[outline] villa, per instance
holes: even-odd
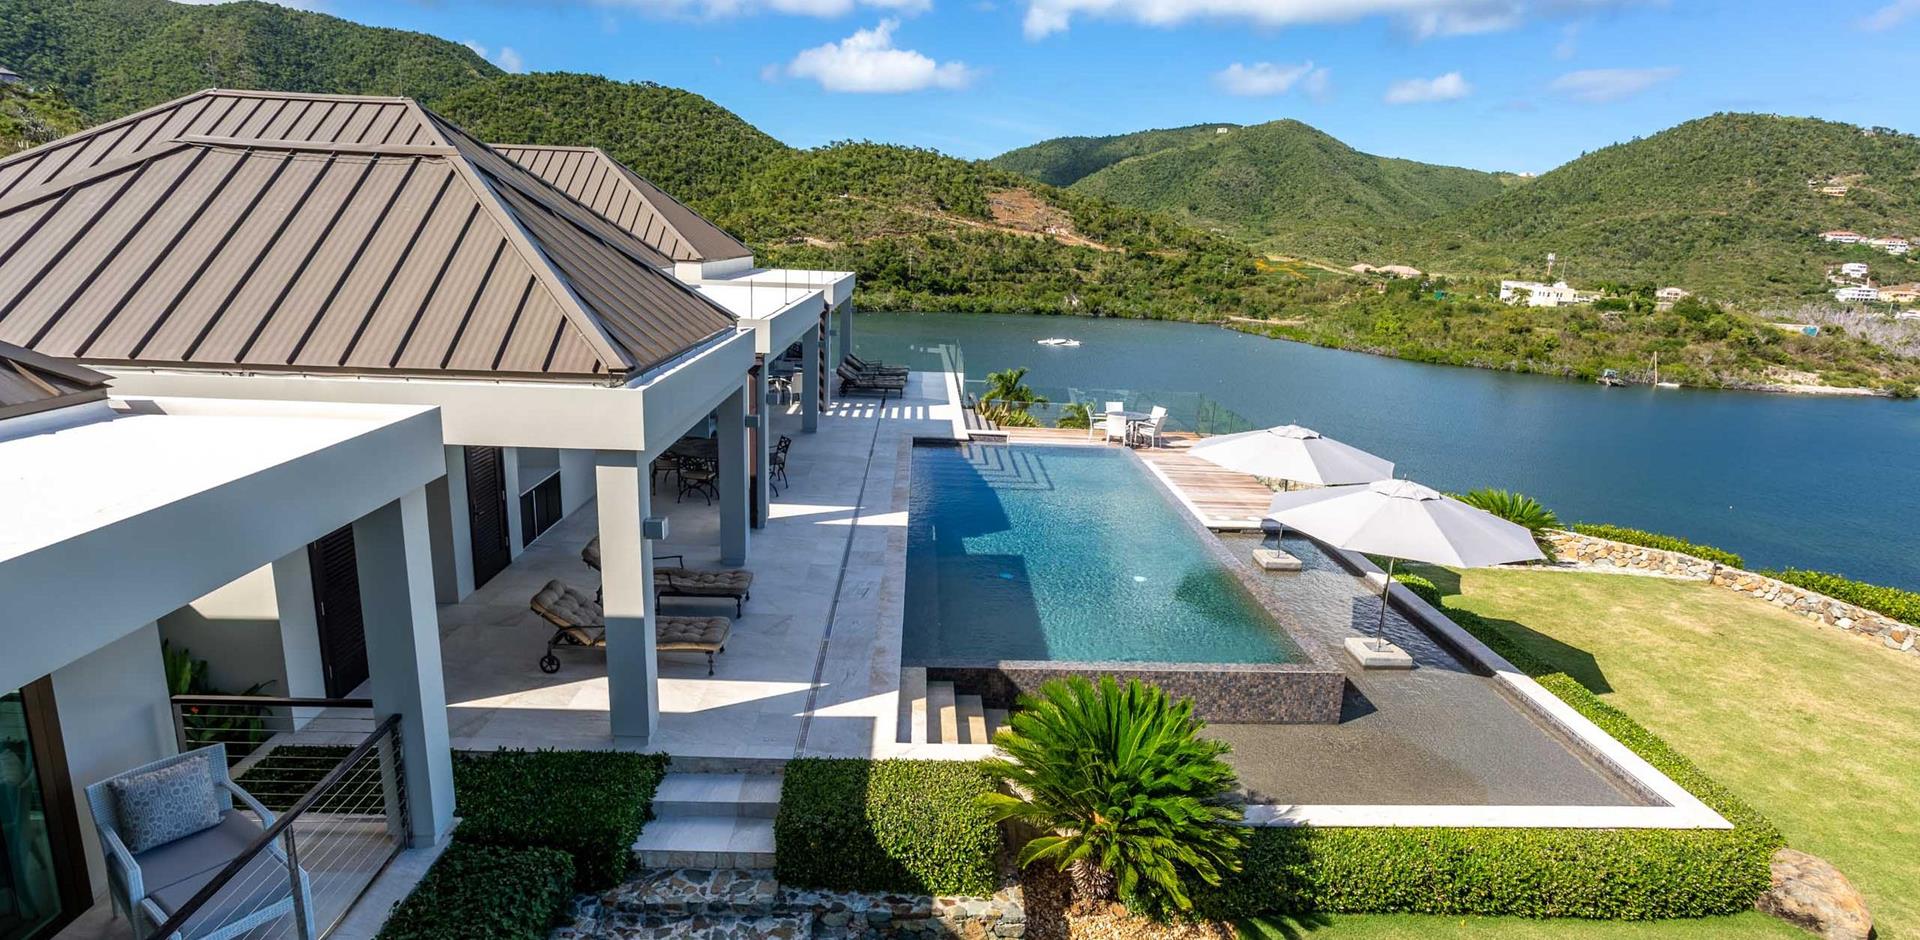
[[[319,768],[269,813],[230,809],[220,825],[276,829],[297,852],[226,856],[149,895],[159,920],[234,914],[223,884],[270,856],[285,864],[247,913],[303,936],[368,937],[455,825],[451,754],[508,747],[668,753],[673,810],[648,823],[630,851],[646,867],[771,867],[777,774],[795,757],[980,759],[1020,694],[1057,675],[1136,675],[1186,697],[1236,751],[1248,825],[1727,830],[1729,821],[1358,554],[1260,523],[1273,492],[1255,477],[1205,464],[1150,410],[1139,452],[1084,431],[984,429],[968,406],[967,377],[941,357],[890,368],[853,356],[852,273],[759,268],[751,249],[597,148],[485,143],[410,99],[207,90],[0,161],[0,482],[25,498],[0,503],[0,599],[7,607],[0,707],[10,787],[29,785],[48,810],[18,848],[50,876],[34,910],[75,937],[109,935],[107,896],[129,891],[114,812],[86,792],[210,742],[224,745],[242,792],[303,758]],[[1370,669],[1341,652],[1368,630],[1390,637],[1415,669]],[[1546,307],[1574,301],[1568,285],[1505,281],[1501,297]],[[355,779],[364,812],[346,815],[315,794]],[[1276,551],[1295,563],[1274,571],[1252,560]]]
[[[1501,280],[1498,299],[1512,304],[1524,300],[1528,307],[1557,307],[1581,302],[1581,292],[1572,288],[1564,281],[1548,284],[1533,281]]]
[[[1822,240],[1830,243],[1849,244],[1854,244],[1863,240],[1863,236],[1858,233],[1846,230],[1832,230],[1821,233]]]

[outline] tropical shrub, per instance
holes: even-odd
[[[1431,606],[1438,608],[1442,606],[1442,593],[1436,584],[1429,579],[1421,575],[1397,572],[1393,578]]]
[[[1160,688],[1131,679],[1123,686],[1108,674],[1095,683],[1081,676],[1049,681],[1034,695],[1026,696],[994,743],[1008,756],[984,761],[985,770],[1010,784],[1016,795],[989,793],[980,800],[996,820],[1025,822],[1041,831],[1019,850],[1023,867],[1044,861],[1073,872],[1082,895],[1118,898],[1153,915],[1190,908],[1189,884],[1215,885],[1239,867],[1238,809],[1226,803],[1237,784],[1232,769],[1219,758],[1230,749],[1223,742],[1201,738],[1191,699],[1174,699]]]
[[[668,763],[665,755],[591,751],[503,750],[482,754],[455,752],[453,766],[456,803],[462,820],[457,832],[461,841],[504,847],[547,847],[561,850],[571,857],[576,890],[589,891],[617,885],[628,869],[631,847],[649,816],[651,800]]]
[[[574,874],[572,858],[560,850],[539,847],[515,848],[476,844],[456,837],[412,892],[395,909],[378,935],[378,940],[543,940],[571,897]]]
[[[1216,919],[1236,919],[1276,913],[1400,913],[1612,919],[1650,919],[1726,915],[1748,910],[1770,884],[1770,857],[1785,840],[1767,820],[1664,741],[1471,611],[1448,607],[1444,614],[1733,824],[1730,830],[1659,830],[1432,828],[1261,828],[1248,831],[1243,870],[1195,893],[1195,915]]]
[[[1514,491],[1487,487],[1456,495],[1460,501],[1527,529],[1534,537],[1536,543],[1549,560],[1553,560],[1555,555],[1551,545],[1544,537],[1545,531],[1558,528],[1560,524],[1556,514],[1533,498]]]
[[[775,830],[775,873],[782,885],[822,889],[980,896],[995,891],[1000,832],[977,799],[993,789],[993,779],[972,762],[804,758],[787,762]]]
[[[981,415],[1000,427],[1037,427],[1039,422],[1030,412],[1032,405],[1048,403],[1048,399],[1040,395],[1023,381],[1029,370],[1025,366],[989,373],[986,379],[986,386],[981,395]]]
[[[1744,568],[1744,559],[1738,554],[1709,546],[1697,544],[1672,536],[1612,525],[1579,523],[1572,526],[1572,530],[1579,534],[1660,550],[1685,554],[1730,567]]]
[[[1093,426],[1093,413],[1090,403],[1084,402],[1069,402],[1063,406],[1061,415],[1056,422],[1056,426],[1060,428],[1087,429]]]
[[[1876,612],[1905,623],[1920,626],[1920,593],[1858,581],[1834,573],[1797,569],[1762,572],[1768,576]]]

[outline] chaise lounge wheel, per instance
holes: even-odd
[[[560,667],[560,662],[557,657],[553,653],[549,652],[541,657],[539,661],[539,666],[543,673],[551,674],[559,672]]]

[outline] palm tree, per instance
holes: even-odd
[[[980,800],[997,821],[1020,820],[1045,833],[1026,842],[1018,856],[1022,867],[1045,860],[1071,872],[1078,895],[1089,900],[1119,899],[1152,915],[1191,908],[1187,886],[1192,878],[1216,886],[1224,874],[1239,870],[1237,823],[1242,814],[1226,801],[1237,785],[1233,770],[1220,759],[1228,745],[1198,736],[1203,723],[1194,717],[1191,699],[1172,699],[1163,689],[1131,679],[1123,687],[1109,674],[1096,684],[1081,676],[1046,682],[1035,695],[1022,697],[1021,706],[994,741],[1006,757],[986,760],[983,767],[1010,785],[1011,793],[985,794]]]
[[[1485,487],[1457,495],[1459,501],[1526,528],[1532,535],[1549,562],[1556,558],[1551,543],[1543,536],[1546,530],[1560,528],[1560,523],[1556,514],[1533,498],[1517,492],[1489,487]]]
[[[1029,370],[1025,366],[989,373],[982,396],[982,416],[999,426],[1032,427],[1039,424],[1029,412],[1034,404],[1048,404],[1048,399],[1040,395],[1023,382]]]
[[[1091,427],[1093,422],[1093,415],[1090,403],[1084,402],[1069,402],[1062,407],[1062,412],[1055,425],[1061,428],[1086,429]]]

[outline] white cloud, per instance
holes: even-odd
[[[1126,20],[1153,26],[1171,26],[1199,19],[1234,20],[1270,27],[1346,22],[1375,17],[1389,17],[1420,38],[1487,33],[1511,28],[1533,18],[1567,16],[1613,8],[1662,2],[1658,0],[1026,0],[1025,33],[1032,40],[1068,29],[1074,17],[1087,16]]]
[[[957,89],[966,87],[978,76],[976,70],[959,61],[939,62],[917,51],[893,47],[893,34],[900,22],[889,17],[871,29],[860,30],[842,40],[803,50],[784,69],[785,75],[817,81],[826,91],[860,93],[902,93],[932,88]]]
[[[1472,93],[1472,87],[1457,70],[1429,79],[1409,79],[1392,83],[1383,99],[1390,104],[1402,104],[1444,101],[1463,98]]]
[[[495,51],[475,40],[462,40],[462,44],[476,54],[491,62],[506,72],[517,74],[525,71],[523,58],[516,50],[509,46],[503,46]]]
[[[1561,30],[1561,39],[1554,49],[1554,58],[1562,60],[1570,59],[1577,53],[1579,37],[1582,27],[1580,23],[1570,23],[1563,26]]]
[[[1637,95],[1680,74],[1678,67],[1655,67],[1585,70],[1572,72],[1562,75],[1551,82],[1548,89],[1576,101],[1595,104],[1608,103]]]
[[[1920,0],[1894,0],[1861,20],[1860,24],[1862,28],[1872,31],[1882,31],[1891,29],[1910,19],[1920,15]]]
[[[1324,96],[1328,83],[1328,69],[1315,67],[1312,61],[1296,65],[1284,65],[1267,62],[1250,64],[1234,63],[1213,75],[1216,85],[1229,94],[1243,96],[1273,96],[1287,93],[1297,86],[1315,97]]]

